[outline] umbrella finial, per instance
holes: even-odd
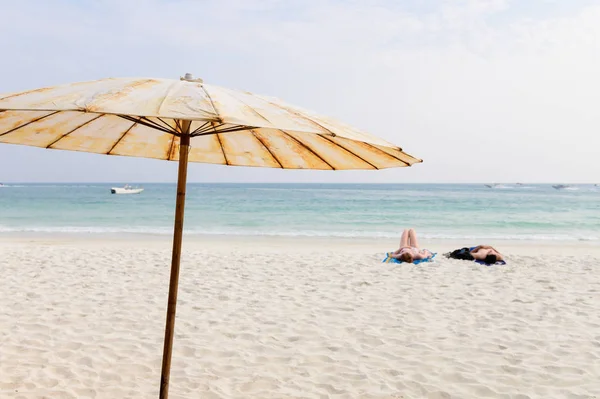
[[[194,78],[193,74],[189,73],[187,73],[182,77],[180,77],[180,80],[183,80],[191,82],[203,83],[203,79],[198,78]]]

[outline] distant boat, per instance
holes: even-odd
[[[483,184],[487,187],[493,189],[508,189],[512,188],[512,187],[501,184],[495,183],[493,184]]]
[[[552,187],[558,190],[577,190],[577,188],[569,185],[559,184],[555,185],[552,185]]]
[[[142,188],[132,187],[128,185],[123,186],[125,187],[112,187],[111,189],[111,193],[114,194],[138,194],[145,190]]]

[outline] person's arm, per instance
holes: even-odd
[[[480,250],[481,249],[491,249],[497,252],[494,248],[488,245],[480,245],[478,246],[477,246],[472,250],[469,252],[476,252]]]
[[[432,256],[432,254],[429,250],[425,249],[422,250],[421,250],[415,255],[415,259],[424,259],[428,258]]]

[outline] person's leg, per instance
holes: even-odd
[[[410,243],[409,236],[409,230],[404,230],[401,237],[399,249],[410,246],[409,241]]]
[[[416,248],[420,248],[419,245],[416,235],[416,233],[414,229],[409,229],[408,236],[409,234],[409,245]]]
[[[409,240],[408,236],[409,236],[408,230],[404,230],[401,236],[401,238],[398,249],[390,253],[390,255],[398,255],[400,252],[402,248],[407,247],[409,246],[408,242]]]

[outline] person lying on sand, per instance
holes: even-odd
[[[491,246],[485,245],[480,245],[470,249],[470,253],[476,261],[477,260],[483,261],[487,264],[493,264],[499,261],[504,261],[504,257],[501,253]]]
[[[431,252],[425,249],[420,250],[416,234],[415,229],[407,229],[403,231],[401,238],[399,249],[389,254],[390,257],[400,260],[407,263],[413,263],[414,260],[424,259],[432,256]]]

